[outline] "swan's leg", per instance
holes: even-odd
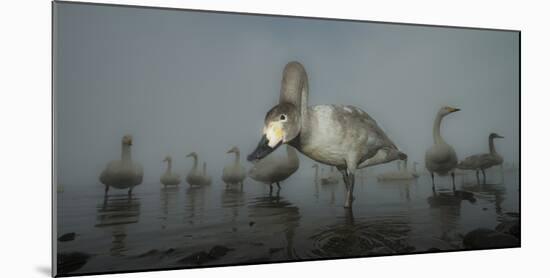
[[[347,191],[349,188],[349,178],[347,173],[347,169],[345,168],[337,168],[341,173],[343,177],[343,180]]]
[[[107,194],[109,190],[109,186],[107,185],[105,185],[105,192],[104,190],[106,196],[106,194]]]
[[[272,184],[269,184],[270,189],[269,193],[270,197],[272,195],[272,191],[273,189]]]
[[[435,173],[431,172],[432,185],[432,189],[435,190],[435,185],[434,174]]]
[[[454,171],[452,172],[451,173],[452,180],[453,192],[456,190],[455,183],[455,175]]]
[[[480,170],[482,171],[483,177],[483,183],[485,186],[486,182],[486,174],[484,169]]]
[[[476,172],[477,184],[480,185],[479,172],[479,170],[476,170]]]
[[[349,183],[347,192],[346,199],[344,207],[346,208],[350,208],[352,207],[352,203],[354,199],[353,194],[354,185],[355,181],[355,176],[353,173],[349,173],[348,176],[348,181]]]
[[[276,182],[276,184],[279,190],[281,189],[279,182]]]
[[[131,195],[132,193],[133,188],[131,187],[128,192],[128,195]]]

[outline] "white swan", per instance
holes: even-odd
[[[205,180],[203,176],[198,169],[198,155],[194,152],[190,153],[185,157],[192,157],[193,159],[193,166],[189,173],[187,174],[186,179],[187,183],[191,186],[195,185],[199,185],[199,186],[203,185]]]
[[[172,172],[172,160],[171,156],[166,156],[164,160],[162,161],[167,163],[167,167],[165,173],[161,176],[160,181],[164,186],[164,187],[172,185],[178,186],[181,182],[181,180],[180,175],[173,173]]]
[[[486,177],[485,170],[494,166],[502,165],[503,161],[502,157],[497,153],[494,144],[494,138],[505,138],[495,133],[491,133],[488,138],[489,144],[489,153],[480,154],[474,155],[467,157],[457,165],[457,168],[464,170],[475,170],[478,184],[480,183],[479,176],[479,171],[481,171],[483,175],[483,183],[486,184]]]
[[[271,190],[274,183],[280,188],[280,182],[285,180],[298,170],[299,166],[299,160],[297,153],[293,147],[287,145],[286,153],[286,157],[282,157],[275,155],[269,155],[257,161],[249,171],[248,174],[252,179],[270,185]]]
[[[350,208],[353,200],[353,190],[355,182],[355,173],[357,169],[406,158],[378,125],[375,120],[362,110],[353,106],[331,105],[318,105],[308,107],[308,77],[304,68],[299,62],[290,62],[284,67],[279,103],[266,114],[264,121],[263,135],[256,149],[248,156],[248,160],[262,159],[282,144],[290,144],[305,155],[318,162],[336,167],[342,173],[347,189],[345,207]]]
[[[139,163],[132,161],[131,153],[132,139],[132,135],[125,135],[122,139],[122,146],[121,159],[109,162],[106,167],[101,173],[100,178],[101,183],[105,185],[105,192],[106,194],[111,186],[118,189],[129,189],[127,194],[131,194],[134,187],[142,183],[143,173],[143,167]]]
[[[231,185],[235,185],[239,184],[239,185],[243,186],[243,182],[246,177],[246,170],[240,163],[240,152],[239,148],[235,146],[235,147],[231,148],[227,153],[235,153],[235,158],[234,162],[230,164],[225,166],[223,170],[222,179],[225,182],[226,186]]]
[[[433,136],[434,144],[425,152],[425,164],[428,171],[430,172],[432,180],[432,187],[435,188],[434,173],[435,173],[441,176],[446,175],[451,171],[453,190],[455,187],[455,176],[453,171],[457,164],[457,157],[453,147],[446,143],[442,137],[440,132],[440,128],[443,117],[455,112],[460,111],[460,109],[446,106],[439,110],[436,116],[433,127]]]
[[[207,166],[206,162],[203,162],[202,181],[202,185],[211,185],[211,178],[207,173]]]

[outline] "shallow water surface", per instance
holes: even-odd
[[[86,254],[80,263],[73,263],[63,269],[71,274],[182,267],[209,266],[246,263],[410,253],[430,251],[465,249],[462,243],[464,234],[476,228],[494,229],[505,218],[518,217],[519,183],[517,171],[506,171],[503,177],[495,171],[486,185],[477,185],[472,177],[457,176],[457,192],[452,191],[449,178],[438,177],[436,191],[432,192],[430,176],[423,176],[413,181],[378,182],[374,177],[359,177],[356,182],[355,201],[352,210],[343,209],[344,185],[317,185],[312,178],[293,177],[282,185],[280,191],[247,179],[243,187],[227,187],[219,182],[204,188],[191,188],[186,185],[172,188],[164,188],[158,184],[149,183],[138,186],[130,197],[125,191],[111,190],[106,198],[100,185],[91,185],[85,188],[66,188],[64,193],[58,193],[58,236],[68,233],[77,233],[74,240],[58,241],[58,254]]]

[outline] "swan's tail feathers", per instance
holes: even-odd
[[[399,153],[397,155],[399,160],[406,160],[408,157],[408,155],[400,151],[396,151]]]
[[[376,165],[383,164],[396,160],[403,160],[407,159],[408,156],[404,153],[396,149],[392,148],[383,148],[378,151],[374,156],[368,159],[362,164],[357,167],[357,169],[360,169]]]

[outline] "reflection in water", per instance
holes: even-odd
[[[449,186],[433,193],[429,175],[419,176],[418,181],[392,182],[379,182],[367,174],[365,186],[357,185],[356,206],[351,210],[343,209],[342,199],[345,189],[343,183],[330,185],[315,184],[312,177],[294,177],[286,189],[278,193],[276,187],[270,195],[266,186],[245,186],[246,193],[238,187],[168,188],[160,190],[158,186],[143,186],[130,197],[126,194],[112,195],[103,200],[102,188],[78,191],[68,190],[61,195],[62,201],[58,202],[60,234],[73,233],[78,235],[73,241],[58,242],[58,249],[63,255],[78,252],[91,255],[78,271],[82,272],[131,270],[172,267],[278,261],[302,259],[378,255],[433,250],[455,250],[463,248],[461,236],[479,227],[494,229],[499,224],[506,230],[517,231],[519,215],[509,214],[518,210],[518,172],[505,172],[505,183],[501,185],[487,185],[467,184],[454,191]],[[509,215],[514,215],[514,221],[508,221]]]
[[[200,221],[197,223],[200,224],[203,222],[203,216],[205,208],[205,193],[208,189],[205,187],[190,187],[186,190],[185,211],[186,213],[183,220],[192,225],[196,224],[195,221],[196,220]]]
[[[112,245],[109,253],[113,256],[122,256],[127,249],[126,247],[125,240],[127,236],[127,225],[137,223],[139,222],[140,208],[140,200],[134,195],[130,195],[124,194],[122,195],[113,195],[109,196],[105,195],[102,203],[97,208],[97,220],[95,227],[104,229],[112,235]]]
[[[239,211],[242,206],[244,206],[245,202],[244,193],[241,186],[238,187],[228,187],[223,191],[221,196],[222,200],[222,207],[230,211],[230,221],[234,227],[239,215]]]
[[[163,230],[167,228],[167,226],[171,221],[168,219],[170,215],[174,213],[174,211],[177,207],[177,202],[179,198],[180,187],[165,187],[160,189],[160,201],[162,214],[161,219],[164,221],[161,227]]]
[[[441,239],[448,242],[457,241],[457,240],[452,233],[457,230],[461,213],[462,202],[467,201],[474,204],[476,200],[473,194],[467,191],[456,190],[452,191],[440,191],[432,190],[432,196],[428,197],[427,201],[431,208],[430,215],[432,218],[432,223],[439,224],[441,233],[439,237]]]
[[[311,236],[314,246],[309,255],[313,257],[343,257],[373,255],[411,252],[415,249],[408,242],[408,235],[411,229],[408,223],[404,218],[399,216],[387,217],[377,217],[370,219],[355,218],[352,209],[343,210],[344,215],[338,218],[339,222],[325,227]]]
[[[504,199],[506,193],[506,189],[503,185],[497,184],[469,184],[463,186],[464,189],[475,193],[478,198],[483,199],[495,204],[495,210],[497,214],[502,214],[502,203]]]
[[[294,249],[294,238],[296,230],[299,226],[299,222],[301,217],[299,208],[286,200],[278,193],[274,195],[272,194],[255,198],[249,204],[249,217],[254,220],[255,226],[260,228],[273,234],[278,234],[280,233],[285,235],[284,259],[298,259],[296,252]]]

